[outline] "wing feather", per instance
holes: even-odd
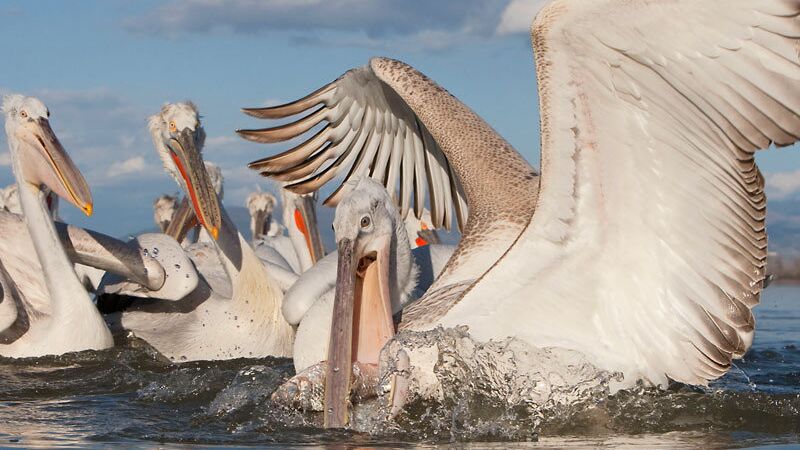
[[[542,180],[539,200],[532,221],[506,257],[460,302],[471,307],[454,307],[448,320],[468,324],[479,337],[485,324],[501,323],[512,328],[524,314],[536,318],[536,325],[513,330],[517,335],[537,343],[578,348],[603,366],[624,372],[630,384],[642,377],[660,385],[669,379],[701,385],[719,376],[752,344],[754,321],[751,308],[757,304],[764,283],[767,242],[765,227],[766,205],[763,178],[755,165],[754,152],[772,145],[791,145],[800,135],[800,2],[793,0],[673,0],[665,3],[640,0],[556,0],[539,13],[533,28],[542,123]],[[504,300],[480,305],[477,299],[490,297]]]
[[[413,203],[415,214],[421,217],[427,190],[434,226],[450,228],[454,217],[461,230],[467,219],[467,209],[462,184],[456,177],[440,147],[409,106],[391,87],[379,79],[368,65],[348,72],[333,82],[294,102],[272,107],[242,109],[246,114],[262,119],[281,119],[301,115],[292,122],[268,128],[236,131],[244,138],[258,143],[277,143],[299,138],[304,141],[290,150],[249,163],[249,167],[263,174],[288,183],[287,188],[299,193],[316,190],[340,174],[343,181],[325,201],[326,205],[335,206],[341,197],[344,184],[353,177],[369,176],[383,183],[396,201],[402,213],[407,213]],[[304,137],[319,126],[319,130],[309,137]]]

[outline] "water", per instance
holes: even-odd
[[[294,372],[290,360],[251,360],[173,365],[137,341],[122,338],[122,345],[109,351],[18,361],[0,360],[0,446],[103,446],[114,443],[135,447],[200,445],[302,447],[317,445],[412,446],[432,447],[451,442],[467,442],[475,448],[501,448],[518,447],[551,448],[599,446],[617,447],[716,448],[800,445],[800,286],[776,285],[765,291],[761,305],[756,309],[757,331],[753,348],[730,374],[706,389],[676,386],[664,393],[645,389],[608,396],[603,391],[606,378],[585,368],[564,377],[584,377],[583,389],[569,392],[576,402],[563,403],[554,383],[542,398],[545,405],[538,407],[514,400],[516,390],[530,388],[523,382],[511,380],[500,398],[485,387],[493,382],[477,375],[485,365],[509,364],[495,347],[481,350],[489,353],[468,360],[452,358],[452,373],[464,378],[465,385],[445,384],[440,400],[415,400],[406,408],[409,412],[390,424],[369,419],[377,410],[368,404],[355,412],[359,427],[372,433],[321,430],[319,414],[297,412],[272,403],[268,396]],[[468,340],[454,340],[459,345],[470,345]]]

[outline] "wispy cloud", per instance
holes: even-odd
[[[796,171],[778,172],[770,173],[765,175],[768,199],[781,200],[800,195],[800,170],[794,170]]]
[[[11,158],[9,153],[7,152],[3,152],[5,153],[0,153],[0,167],[6,167],[11,166]]]
[[[242,139],[235,136],[214,136],[212,137],[207,137],[205,143],[206,149],[223,149],[230,146],[242,143]]]
[[[390,0],[172,0],[141,15],[128,18],[123,26],[136,33],[171,37],[193,33],[226,33],[243,34],[264,33],[272,31],[297,31],[294,43],[314,45],[333,42],[359,46],[378,46],[404,44],[433,48],[452,45],[469,38],[493,36],[507,1],[465,0],[446,2],[423,0],[410,0],[400,3]]]
[[[529,32],[532,23],[536,15],[539,11],[547,2],[547,0],[512,0],[501,14],[501,18],[496,30],[498,35],[503,35]]]
[[[110,178],[126,175],[134,174],[142,172],[145,170],[146,165],[144,157],[140,156],[136,156],[122,161],[113,163],[107,170],[107,176]]]

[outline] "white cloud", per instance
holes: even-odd
[[[464,38],[493,36],[501,14],[507,1],[466,0],[450,1],[408,0],[401,2],[390,0],[173,0],[160,4],[145,14],[127,19],[123,25],[129,30],[137,33],[172,37],[189,33],[229,33],[248,34],[281,31],[298,32],[293,40],[296,44],[321,45],[385,46],[390,43],[394,49],[404,45],[436,49],[463,42]]]
[[[796,171],[770,173],[765,175],[768,198],[771,199],[780,200],[788,198],[800,193],[800,170],[794,170]]]
[[[111,165],[107,171],[107,175],[109,178],[124,175],[139,173],[145,171],[146,165],[144,157],[140,156],[136,156],[120,162],[116,162]]]
[[[496,29],[497,35],[503,35],[519,33],[528,33],[532,23],[536,15],[547,2],[547,0],[512,0],[501,14],[500,22]]]
[[[9,153],[7,152],[3,152],[5,153],[0,153],[0,167],[4,167],[11,166],[11,158]]]
[[[224,148],[234,144],[238,144],[242,142],[241,138],[234,136],[216,136],[212,137],[207,137],[205,141],[205,148],[217,149],[216,148],[224,149]]]

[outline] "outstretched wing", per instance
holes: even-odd
[[[397,202],[404,218],[413,203],[416,217],[421,216],[428,192],[433,226],[450,228],[453,217],[461,230],[466,222],[467,208],[463,189],[450,164],[434,138],[404,100],[388,85],[379,78],[369,65],[349,71],[333,82],[295,102],[273,107],[242,110],[247,114],[262,119],[281,119],[305,113],[302,118],[288,124],[257,130],[237,130],[242,137],[256,142],[267,143],[283,142],[304,135],[302,143],[285,152],[250,163],[249,167],[265,175],[287,183],[286,189],[302,194],[318,190],[322,185],[339,176],[345,179],[323,203],[332,206],[339,202],[345,182],[357,176],[369,176],[383,183]]]
[[[755,322],[750,309],[758,303],[764,277],[767,242],[765,227],[766,202],[763,179],[756,166],[754,152],[772,145],[791,145],[800,137],[800,2],[783,0],[555,0],[539,14],[533,28],[542,122],[542,182],[537,210],[519,242],[463,301],[475,298],[469,310],[455,306],[450,314],[453,322],[482,323],[509,323],[515,316],[536,318],[519,333],[535,342],[579,348],[599,363],[660,384],[670,379],[700,384],[723,374],[751,345]],[[489,296],[503,300],[480,303]]]

